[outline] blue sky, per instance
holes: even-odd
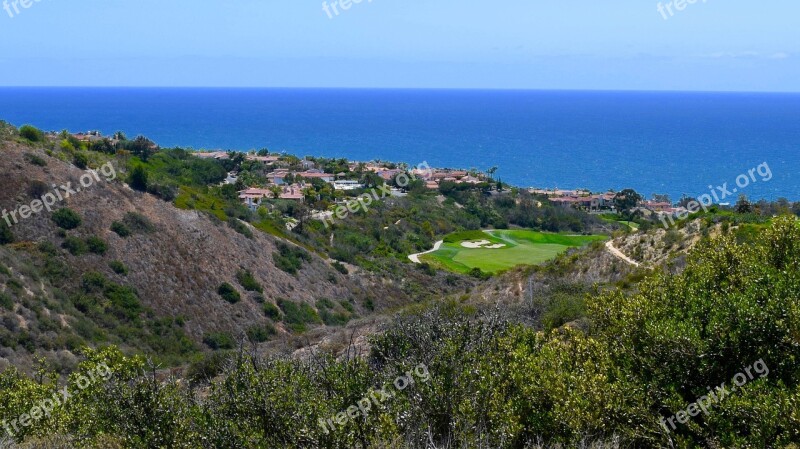
[[[495,0],[364,0],[330,19],[319,0],[26,0],[34,3],[27,9],[0,11],[0,86],[145,86],[384,87],[761,91],[800,91],[800,2],[793,0],[746,1],[742,0],[699,0],[680,11],[672,4],[672,15],[659,13],[655,0]]]

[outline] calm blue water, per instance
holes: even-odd
[[[659,193],[699,195],[708,192],[708,184],[734,186],[737,176],[766,161],[773,176],[768,182],[756,173],[756,181],[740,191],[752,197],[800,199],[800,94],[644,93],[598,92],[396,90],[216,89],[76,89],[0,88],[0,118],[18,125],[30,123],[47,130],[100,130],[109,134],[120,129],[130,136],[143,133],[161,145],[245,150],[263,147],[303,155],[343,157],[358,160],[382,159],[454,167],[498,168],[500,179],[521,186],[604,189],[632,187],[645,194]]]

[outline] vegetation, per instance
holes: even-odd
[[[257,281],[249,270],[240,270],[237,274],[237,279],[242,287],[247,291],[263,293],[263,288]]]
[[[224,299],[228,302],[232,304],[238,303],[241,299],[241,296],[237,290],[233,286],[228,283],[223,283],[218,287],[217,293]]]
[[[495,230],[490,232],[476,231],[464,231],[448,235],[444,239],[444,245],[436,252],[423,256],[422,260],[443,268],[481,278],[487,273],[494,273],[524,264],[538,264],[552,259],[569,248],[582,246],[606,238],[602,236],[576,236],[546,233],[524,230]],[[463,245],[464,241],[468,243],[488,242],[480,248],[468,248]]]
[[[800,229],[795,219],[781,218],[753,245],[740,245],[729,235],[708,241],[692,253],[683,273],[656,272],[645,280],[636,293],[613,291],[592,296],[586,306],[591,326],[584,330],[563,327],[546,333],[470,307],[448,303],[418,309],[398,316],[381,335],[374,337],[368,360],[320,357],[312,361],[253,358],[242,353],[211,385],[208,395],[195,401],[182,384],[157,381],[147,374],[143,359],[123,357],[117,350],[90,351],[75,376],[106,362],[113,373],[108,381],[93,383],[39,424],[25,429],[16,439],[64,433],[88,443],[109,439],[129,447],[202,447],[197,441],[207,441],[214,447],[251,447],[253,442],[276,441],[282,447],[380,447],[400,439],[408,447],[428,447],[430,442],[445,447],[521,447],[539,440],[571,446],[588,441],[610,441],[616,436],[624,446],[693,448],[702,445],[725,447],[785,447],[799,441],[800,363],[795,355],[800,322],[796,300],[800,270]],[[57,385],[45,375],[40,383],[11,370],[0,375],[0,419],[13,420],[53,392]],[[383,385],[390,385],[397,376],[423,364],[429,378],[417,377],[415,383],[363,417],[327,432],[319,425]],[[687,419],[668,432],[660,423],[708,394],[708,387],[726,383],[761,359],[766,368],[729,393],[729,398],[708,408],[708,413]],[[310,306],[281,300],[286,322],[296,324],[320,321]],[[224,333],[210,333],[203,340],[210,348],[235,348],[235,339]],[[254,328],[248,335],[258,341],[269,333]],[[328,308],[336,303],[322,300],[318,305]],[[136,426],[127,424],[133,416],[139,416]],[[152,407],[169,412],[150,413]]]
[[[284,243],[279,243],[278,248],[279,252],[273,253],[273,260],[278,268],[290,274],[296,274],[301,268],[304,261],[310,261],[310,256],[306,251],[301,248],[296,248]]]
[[[297,303],[282,299],[278,301],[278,305],[283,313],[283,322],[287,324],[290,328],[296,332],[305,332],[308,324],[322,324],[322,320],[315,309],[306,303]]]
[[[67,230],[71,230],[76,228],[81,225],[82,221],[81,217],[74,211],[68,208],[61,208],[53,213],[51,217],[52,221],[58,226],[63,229]]]

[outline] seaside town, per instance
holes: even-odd
[[[331,185],[334,190],[343,192],[358,191],[367,187],[358,180],[359,173],[372,172],[388,183],[407,170],[395,164],[376,161],[362,162],[348,162],[348,172],[326,173],[310,160],[299,161],[303,171],[290,171],[290,164],[279,155],[260,155],[251,153],[244,156],[247,161],[262,163],[273,170],[265,174],[268,186],[250,186],[238,192],[243,203],[252,210],[258,209],[267,199],[275,199],[304,202],[308,185],[315,178]],[[563,189],[529,188],[528,193],[545,198],[554,206],[579,209],[589,214],[616,213],[615,199],[619,193],[612,190],[597,193],[586,189]],[[475,185],[494,182],[490,174],[474,170],[427,167],[423,169],[412,169],[410,173],[424,180],[426,189],[438,190],[444,182]],[[658,219],[672,219],[688,214],[688,209],[665,200],[666,196],[662,195],[650,200],[642,199],[631,212]],[[228,159],[232,154],[224,151],[205,151],[194,153],[196,157],[207,159]],[[237,173],[231,172],[226,180],[225,184],[237,184]],[[393,186],[391,196],[404,196],[403,190]],[[337,204],[345,204],[347,195],[342,195]],[[496,192],[497,186],[492,184],[487,187]]]

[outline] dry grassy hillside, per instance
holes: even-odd
[[[121,181],[121,172],[115,181],[106,182],[104,178],[61,202],[55,207],[68,207],[80,215],[83,223],[74,230],[63,231],[52,221],[52,212],[42,211],[10,227],[16,242],[0,247],[0,290],[10,303],[0,309],[3,327],[10,331],[26,331],[33,341],[26,348],[22,343],[0,349],[0,358],[15,363],[30,356],[34,348],[42,347],[53,357],[71,345],[52,335],[67,333],[81,317],[72,304],[85,286],[84,273],[99,272],[110,282],[135,289],[142,305],[152,310],[147,319],[176,318],[181,328],[199,347],[204,335],[213,332],[225,332],[237,338],[254,326],[275,326],[281,335],[288,331],[282,322],[273,323],[265,316],[263,303],[274,303],[280,299],[312,305],[321,298],[351,303],[354,317],[371,313],[363,305],[374,298],[378,308],[404,303],[409,299],[393,285],[340,274],[322,258],[314,253],[295,276],[278,269],[272,259],[279,243],[275,237],[253,230],[251,239],[235,231],[228,225],[198,212],[181,210],[148,194],[134,191]],[[74,189],[85,171],[32,147],[6,141],[0,149],[0,209],[15,210],[39,197],[52,185],[71,183]],[[73,255],[62,248],[67,238],[87,239],[96,237],[108,243],[106,253]],[[153,227],[124,238],[111,230],[113,222],[124,222],[132,213],[145,218]],[[247,292],[236,278],[240,270],[250,270],[264,293]],[[216,292],[225,281],[236,288],[243,298],[234,305],[226,301]],[[117,260],[127,268],[127,275],[117,274],[109,265]],[[42,242],[49,242],[58,251],[46,257],[42,255]],[[55,282],[46,274],[58,270],[64,280]]]

